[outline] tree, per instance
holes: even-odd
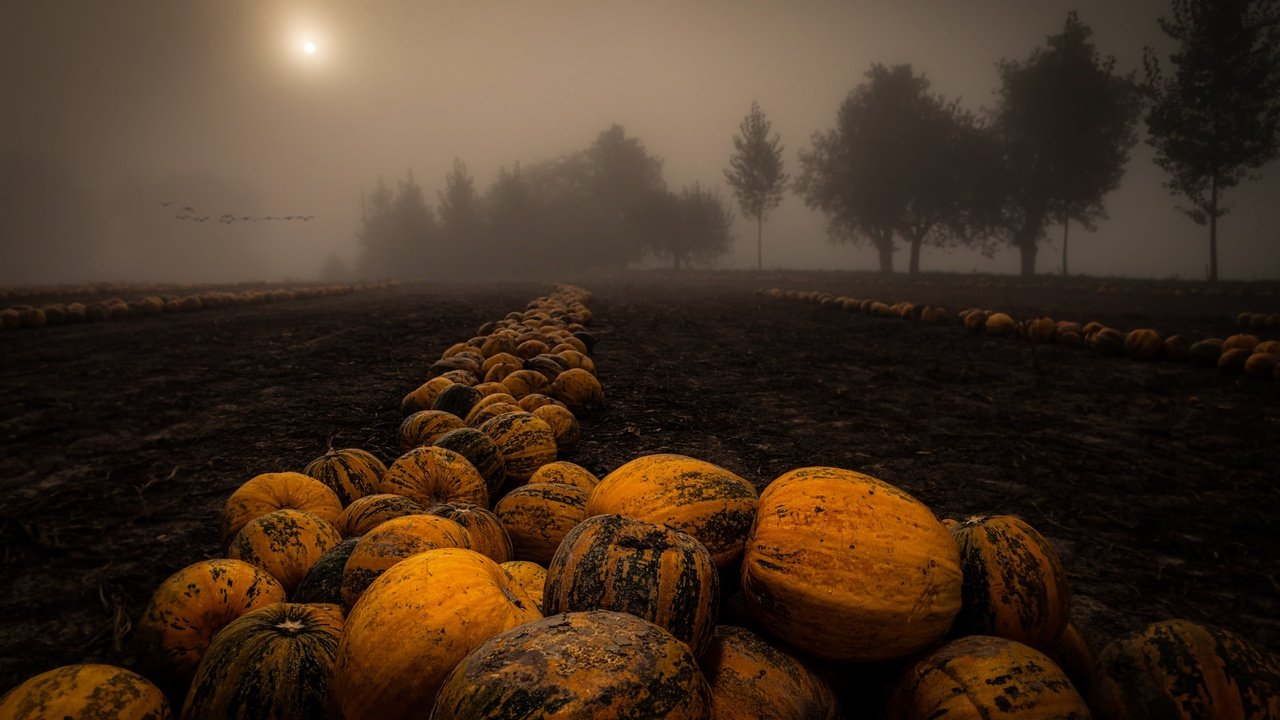
[[[850,93],[839,110],[836,129],[814,134],[811,150],[800,152],[802,172],[795,185],[810,207],[821,209],[828,217],[828,235],[834,240],[869,241],[878,250],[880,271],[892,273],[896,236],[905,239],[911,247],[910,272],[918,272],[921,245],[973,241],[976,236],[968,232],[970,195],[981,183],[973,176],[975,148],[981,140],[973,116],[960,110],[958,104],[929,92],[930,82],[907,65],[888,67],[875,63],[866,74],[867,81]]]
[[[362,222],[357,235],[364,248],[364,254],[361,259],[361,269],[366,276],[379,277],[404,276],[411,273],[424,272],[431,266],[430,246],[438,231],[433,211],[427,204],[421,187],[409,171],[393,193],[381,177],[370,196],[362,197]]]
[[[638,139],[627,137],[623,126],[615,124],[599,134],[584,156],[590,195],[590,207],[584,210],[594,216],[599,225],[591,246],[582,248],[591,264],[623,265],[639,256],[643,252],[642,240],[629,230],[629,221],[637,204],[653,192],[667,189],[662,174],[662,160],[650,154]]]
[[[1199,225],[1209,224],[1209,281],[1218,281],[1217,221],[1229,211],[1221,195],[1276,157],[1280,123],[1280,4],[1275,0],[1172,0],[1173,18],[1160,18],[1161,29],[1180,45],[1169,58],[1175,73],[1166,79],[1151,48],[1144,50],[1145,88],[1152,102],[1146,117],[1148,141],[1156,150],[1156,163],[1171,176],[1165,186],[1191,203],[1189,208],[1178,208]]]
[[[645,234],[645,248],[659,257],[671,257],[673,270],[692,264],[709,262],[727,252],[733,241],[732,233],[733,213],[720,195],[696,183],[691,187],[686,187],[678,194],[665,190],[654,190],[638,204],[636,210],[636,224]]]
[[[445,190],[437,192],[439,203],[437,211],[440,219],[443,233],[451,243],[459,247],[464,247],[474,239],[480,222],[479,199],[474,186],[474,180],[468,173],[466,165],[458,158],[454,158],[452,169],[445,176]]]
[[[783,170],[782,147],[778,133],[770,136],[771,124],[754,100],[750,112],[741,123],[738,135],[733,138],[735,151],[730,160],[730,167],[723,172],[733,189],[743,213],[757,222],[758,256],[758,270],[762,270],[762,225],[769,211],[781,203],[788,178]]]
[[[1004,150],[1004,202],[1000,225],[1007,242],[1021,251],[1021,274],[1033,275],[1038,247],[1051,220],[1063,222],[1063,272],[1067,273],[1067,244],[1069,223],[1073,218],[1088,228],[1105,215],[1104,197],[1119,185],[1130,150],[1136,140],[1134,127],[1141,110],[1141,98],[1132,76],[1117,76],[1114,57],[1101,58],[1090,41],[1092,31],[1071,11],[1061,33],[1048,37],[1046,47],[1037,48],[1026,61],[1000,61],[1001,84],[992,126]]]

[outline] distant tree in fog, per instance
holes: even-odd
[[[762,225],[769,212],[782,201],[788,177],[783,170],[782,147],[778,133],[771,134],[772,125],[761,110],[757,102],[753,101],[750,113],[741,122],[738,135],[733,138],[734,152],[730,159],[730,167],[724,171],[744,214],[757,222],[758,257],[758,270],[762,270]]]
[[[918,272],[921,246],[976,242],[982,237],[972,219],[973,191],[981,185],[975,160],[982,141],[973,117],[960,109],[956,103],[929,92],[930,82],[907,65],[888,67],[875,63],[866,74],[867,80],[850,93],[838,111],[836,129],[814,134],[811,149],[800,151],[801,173],[795,185],[809,207],[822,210],[827,216],[828,235],[835,241],[869,242],[878,250],[880,271],[892,273],[896,236],[906,240],[911,250],[909,271]]]
[[[474,186],[474,179],[469,175],[466,165],[458,158],[454,158],[452,169],[445,176],[445,189],[437,193],[439,202],[437,211],[439,216],[442,234],[449,243],[457,247],[470,247],[477,237],[481,220],[478,194]]]
[[[431,273],[432,256],[431,252],[438,230],[433,211],[427,204],[421,187],[409,172],[393,192],[381,177],[372,193],[362,199],[362,221],[358,236],[364,251],[360,264],[362,274],[368,277],[416,277]]]
[[[1091,230],[1097,220],[1106,217],[1103,199],[1120,184],[1130,149],[1136,141],[1135,125],[1141,110],[1141,97],[1132,75],[1116,75],[1114,57],[1101,58],[1090,40],[1093,31],[1071,11],[1061,33],[1047,37],[1047,46],[1035,49],[1025,61],[1000,61],[1001,85],[991,127],[1001,146],[1004,160],[999,233],[1021,253],[1021,274],[1034,275],[1037,250],[1049,224],[1063,223],[1063,274],[1067,272],[1068,223],[1074,219]]]
[[[665,190],[655,190],[642,199],[636,210],[636,226],[644,233],[646,250],[659,257],[670,258],[674,269],[710,262],[728,252],[733,240],[732,232],[733,211],[720,195],[696,183],[691,187],[685,187],[679,194]]]
[[[320,271],[320,279],[325,282],[335,283],[340,282],[348,282],[354,278],[354,272],[350,266],[338,255],[336,251],[331,251]]]
[[[1233,187],[1276,157],[1280,130],[1280,4],[1275,0],[1172,0],[1173,18],[1160,18],[1161,29],[1179,45],[1169,59],[1175,73],[1166,79],[1153,50],[1145,49],[1146,88],[1152,102],[1146,117],[1149,143],[1156,149],[1156,163],[1171,176],[1165,186],[1191,203],[1189,208],[1179,208],[1198,224],[1208,224],[1210,250],[1209,281],[1218,281],[1217,221],[1230,210],[1222,201],[1222,192]]]
[[[589,257],[591,265],[611,265],[620,267],[640,256],[643,251],[643,240],[637,237],[629,222],[638,204],[652,192],[667,189],[662,173],[662,159],[650,154],[638,139],[626,136],[623,126],[615,124],[601,133],[585,153],[591,203],[590,214],[583,218],[599,225],[593,229],[596,235],[590,246],[581,248]]]

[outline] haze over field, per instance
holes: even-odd
[[[1076,9],[1103,55],[1115,55],[1119,71],[1140,70],[1142,46],[1170,49],[1155,20],[1169,9],[1162,0],[817,1],[795,3],[725,0],[495,2],[380,0],[361,2],[61,0],[9,3],[0,13],[0,71],[7,107],[0,119],[0,285],[89,280],[217,281],[316,277],[331,252],[352,263],[359,255],[360,198],[382,176],[392,183],[411,169],[432,206],[455,157],[464,160],[482,193],[503,167],[526,166],[584,148],[615,122],[662,160],[665,179],[672,189],[699,182],[733,199],[723,175],[739,123],[756,100],[782,136],[788,173],[798,173],[797,153],[815,132],[834,127],[837,108],[873,63],[910,63],[929,78],[935,90],[976,111],[993,106],[999,59],[1024,59]],[[1207,231],[1179,214],[1144,141],[1138,141],[1120,189],[1106,200],[1110,215],[1093,234],[1072,225],[1072,273],[1202,279],[1208,262]],[[1273,162],[1259,178],[1226,194],[1234,211],[1219,223],[1221,276],[1226,279],[1280,278],[1280,171]],[[823,216],[790,192],[765,225],[765,268],[875,269],[875,250],[828,241]],[[973,251],[925,249],[921,269],[1017,273],[1018,253],[1006,246],[991,260]],[[755,226],[738,212],[735,246],[718,267],[754,268]],[[1060,226],[1039,256],[1038,272],[1058,270]]]

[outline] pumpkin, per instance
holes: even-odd
[[[400,425],[397,432],[398,443],[402,452],[421,446],[430,444],[437,438],[450,431],[466,427],[465,422],[458,416],[452,413],[439,410],[428,410],[415,413],[405,418]]]
[[[594,375],[584,369],[576,368],[561,373],[551,385],[551,396],[565,404],[576,415],[603,407],[605,403],[605,399],[602,387]]]
[[[599,479],[589,471],[579,465],[566,461],[557,461],[540,467],[529,479],[528,484],[531,485],[541,483],[561,483],[575,486],[589,493],[599,483]]]
[[[517,344],[513,337],[498,332],[485,339],[480,348],[481,354],[488,358],[501,353],[516,355]]]
[[[330,523],[335,523],[343,508],[343,503],[333,489],[321,481],[303,474],[294,472],[260,474],[244,483],[229,497],[224,506],[221,519],[220,540],[222,547],[226,548],[243,527],[253,519],[278,510],[298,510],[311,513]]]
[[[552,429],[559,456],[567,456],[575,450],[582,437],[580,425],[572,412],[565,407],[558,405],[544,405],[533,410],[531,414],[547,423]]]
[[[482,507],[465,503],[452,503],[433,506],[427,510],[428,514],[448,518],[466,530],[470,539],[470,548],[485,555],[500,564],[510,560],[513,553],[512,543],[500,519],[493,513]]]
[[[417,502],[402,495],[387,493],[375,493],[358,499],[342,511],[336,523],[337,528],[342,536],[346,538],[359,537],[387,520],[406,515],[425,513],[425,508]]]
[[[349,505],[353,500],[371,493],[386,470],[386,466],[375,456],[365,450],[354,448],[336,450],[330,449],[325,455],[310,462],[304,469],[304,474],[321,481],[336,493],[343,507]]]
[[[490,419],[479,428],[494,440],[504,457],[506,478],[525,482],[540,467],[557,459],[557,448],[554,432],[546,422],[529,413],[521,412],[509,412]]]
[[[483,362],[476,362],[470,356],[461,354],[448,358],[442,358],[431,365],[428,370],[428,375],[443,377],[448,377],[456,382],[473,385],[475,383],[467,383],[465,379],[474,379],[479,373]],[[466,374],[461,378],[454,375],[454,371],[460,371]]]
[[[1132,330],[1124,336],[1124,352],[1128,357],[1138,360],[1148,361],[1156,359],[1159,355],[1162,348],[1162,339],[1157,331],[1145,328]]]
[[[1258,720],[1280,717],[1280,658],[1229,631],[1180,619],[1157,622],[1142,630],[1120,637],[1104,647],[1098,655],[1090,687],[1090,706],[1098,720],[1119,720],[1155,718],[1239,718],[1243,720]]]
[[[1063,631],[1069,619],[1070,592],[1065,571],[1054,549],[1035,529],[1018,517],[1007,515],[973,516],[950,530],[959,547],[963,577],[962,606],[955,622],[956,631],[963,634],[990,635],[1007,638],[1041,649],[1047,648]]]
[[[614,515],[601,515],[586,519],[565,536],[548,565],[543,606],[545,614],[599,609],[626,612],[659,625],[690,646],[696,656],[700,656],[710,642],[719,608],[719,577],[708,551],[690,535],[668,527]]]
[[[1080,323],[1073,321],[1067,321],[1063,320],[1056,323],[1055,334],[1068,333],[1073,333],[1078,336],[1083,334],[1083,328]]]
[[[342,614],[336,606],[280,603],[249,612],[229,624],[216,636],[202,659],[186,697],[182,713],[183,720],[221,720],[238,717],[266,720],[290,720],[294,718],[340,718],[330,694],[336,652],[342,629]]]
[[[253,519],[243,527],[230,544],[229,557],[246,561],[261,567],[278,580],[288,593],[292,593],[308,572],[324,553],[341,542],[342,538],[331,523],[312,513],[286,508]]]
[[[16,330],[21,328],[21,316],[19,312],[12,308],[6,308],[0,311],[0,328],[7,330]]]
[[[437,504],[453,502],[466,502],[488,508],[488,496],[485,480],[466,458],[455,452],[442,447],[428,445],[412,449],[393,462],[378,487],[379,492],[403,495],[426,507]]]
[[[707,462],[675,454],[653,454],[633,459],[605,476],[591,492],[586,508],[587,515],[614,514],[654,523],[665,524],[694,536],[709,550],[717,566],[723,569],[734,563],[742,554],[743,545],[756,512],[757,496],[752,484],[732,472]]]
[[[481,427],[490,420],[500,415],[511,413],[522,412],[518,405],[505,402],[499,402],[476,408],[468,415],[468,426],[477,429]]]
[[[1217,366],[1220,371],[1235,374],[1239,374],[1243,372],[1247,361],[1251,355],[1251,351],[1241,347],[1229,349],[1224,349],[1218,359]]]
[[[435,377],[423,384],[403,398],[401,402],[401,414],[410,414],[432,408],[436,397],[440,391],[455,383],[447,378]]]
[[[468,370],[462,369],[453,369],[440,374],[439,377],[448,379],[456,384],[471,387],[479,383],[481,379]]]
[[[547,571],[543,566],[530,561],[518,560],[508,560],[500,565],[511,577],[535,602],[540,611],[544,612],[543,607],[544,590],[547,576]]]
[[[711,720],[711,692],[688,647],[658,626],[628,614],[598,610],[554,615],[507,631],[485,642],[456,667],[441,687],[431,716],[437,720],[459,720],[488,717],[519,718],[608,718],[620,720]]]
[[[524,368],[539,373],[544,379],[546,388],[563,372],[568,369],[558,355],[540,355],[524,361]],[[530,394],[540,395],[543,393],[531,393]]]
[[[1016,324],[1013,318],[1007,314],[999,312],[995,312],[988,316],[985,323],[985,331],[988,335],[1001,336],[1011,334],[1014,330]]]
[[[501,382],[507,389],[508,393],[518,400],[530,394],[542,393],[550,387],[548,380],[540,373],[534,370],[521,368],[504,376]]]
[[[1026,328],[1026,337],[1031,341],[1037,343],[1048,343],[1053,341],[1057,332],[1057,327],[1055,322],[1051,318],[1045,317],[1041,317],[1036,319],[1028,321]]]
[[[173,720],[170,705],[162,690],[142,676],[125,668],[102,664],[76,664],[58,667],[29,678],[0,697],[0,717],[10,720],[62,720],[66,718],[116,720]]]
[[[1068,622],[1061,634],[1044,652],[1061,668],[1071,681],[1073,685],[1082,695],[1087,697],[1090,680],[1096,663],[1096,654],[1085,640],[1073,623]]]
[[[1104,355],[1120,355],[1124,350],[1124,335],[1118,330],[1104,326],[1087,338],[1090,345],[1097,353]]]
[[[715,720],[756,720],[760,718],[776,718],[780,720],[835,720],[840,716],[837,700],[828,685],[793,656],[745,628],[723,625],[717,627],[708,650],[700,657],[699,662],[710,686]]]
[[[1191,343],[1185,336],[1179,335],[1172,335],[1164,339],[1160,353],[1163,358],[1168,361],[1182,363],[1189,362]]]
[[[509,392],[509,388],[504,383],[506,377],[515,372],[524,368],[521,362],[502,362],[490,366],[483,377],[485,383],[495,383],[503,385],[504,392]]]
[[[450,413],[461,419],[465,418],[474,405],[483,397],[479,391],[469,385],[455,383],[455,384],[445,388],[437,395],[432,406],[433,410]]]
[[[426,716],[444,679],[467,655],[496,634],[541,618],[535,603],[496,562],[472,550],[444,548],[416,554],[394,565],[369,586],[348,615],[338,649],[334,693],[346,720],[395,720]]]
[[[902,674],[890,697],[888,716],[891,720],[921,720],[944,717],[971,718],[1015,717],[1021,720],[1089,720],[1089,708],[1063,672],[1045,654],[1006,638],[972,635],[948,642],[914,663]]]
[[[517,401],[507,392],[505,387],[499,383],[495,383],[496,386],[502,388],[502,391],[484,396],[474,405],[465,419],[467,426],[474,426],[471,421],[476,416],[477,412],[485,407],[496,404],[516,404]]]
[[[374,580],[395,564],[417,553],[444,547],[471,548],[471,537],[465,528],[447,518],[434,515],[410,515],[386,521],[362,536],[344,566],[342,584],[343,605],[350,609]]]
[[[149,676],[166,685],[175,684],[184,691],[213,636],[226,625],[246,612],[286,599],[287,594],[280,582],[261,568],[240,560],[218,559],[196,562],[171,575],[154,591],[136,627],[134,641],[139,663]]]
[[[518,405],[521,410],[532,413],[538,408],[548,405],[553,405],[565,407],[563,403],[547,395],[536,393],[521,398]]]
[[[518,368],[522,365],[522,359],[511,353],[499,353],[485,359],[481,367],[482,376],[487,376],[491,369],[498,365],[512,365]]]
[[[506,394],[506,387],[499,382],[482,382],[474,386],[477,391],[481,393],[483,399],[495,394]]]
[[[1261,342],[1253,348],[1253,353],[1255,354],[1264,353],[1276,355],[1280,355],[1280,341],[1271,340]]]
[[[750,615],[774,636],[818,657],[841,661],[869,661],[899,658],[924,649],[944,637],[961,607],[962,576],[958,546],[946,528],[927,507],[906,492],[870,476],[837,468],[816,467],[793,470],[780,476],[764,489],[747,542],[740,575]]]
[[[555,483],[543,483],[518,487],[509,492],[495,504],[494,510],[511,540],[514,559],[529,560],[546,566],[568,532],[586,518],[587,493],[577,487]]]
[[[1246,376],[1258,379],[1270,380],[1280,363],[1280,354],[1274,354],[1267,352],[1255,352],[1247,357],[1243,365],[1243,372]]]
[[[1222,353],[1223,341],[1217,338],[1211,338],[1193,343],[1189,349],[1189,360],[1193,365],[1211,368],[1216,367]]]
[[[341,605],[343,572],[347,561],[359,540],[358,536],[345,539],[324,553],[309,570],[290,597],[291,601],[297,603],[313,603]]]
[[[467,459],[485,481],[488,498],[496,498],[505,478],[505,460],[498,446],[489,436],[477,429],[468,427],[452,430],[436,438],[432,444],[455,452]]]
[[[1223,343],[1222,349],[1224,353],[1234,349],[1243,349],[1251,353],[1260,342],[1257,336],[1249,334],[1237,334],[1227,337]]]

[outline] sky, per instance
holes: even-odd
[[[0,222],[0,284],[98,280],[205,281],[311,279],[331,254],[356,260],[361,191],[412,172],[433,201],[455,156],[464,161],[482,190],[503,166],[535,163],[584,148],[615,122],[662,159],[668,185],[709,184],[733,201],[723,177],[739,122],[757,100],[783,141],[788,172],[798,172],[797,154],[816,132],[833,127],[838,106],[873,63],[911,63],[940,92],[976,112],[993,105],[999,59],[1022,59],[1061,28],[1070,9],[1094,30],[1095,45],[1124,71],[1139,69],[1143,45],[1169,49],[1156,23],[1168,0],[967,0],[660,0],[640,1],[246,0],[32,0],[6,3],[0,11],[0,79],[6,100],[0,123],[0,205],[21,222]],[[1145,144],[1135,146],[1123,185],[1106,200],[1110,216],[1092,233],[1072,227],[1070,268],[1073,273],[1202,279],[1208,259],[1207,231],[1178,213]],[[1280,278],[1280,171],[1274,164],[1226,197],[1234,211],[1220,223],[1220,273],[1226,279]],[[874,251],[828,241],[822,215],[791,194],[765,224],[764,265],[769,268],[873,269]],[[922,270],[1016,273],[1019,255],[1009,248],[988,259],[970,251],[924,249]],[[734,249],[718,265],[746,269],[756,263],[755,226],[739,214]],[[1060,270],[1060,227],[1039,253],[1039,272]],[[223,224],[215,220],[224,213],[239,216],[314,216],[308,220]],[[185,205],[214,222],[175,221]]]

